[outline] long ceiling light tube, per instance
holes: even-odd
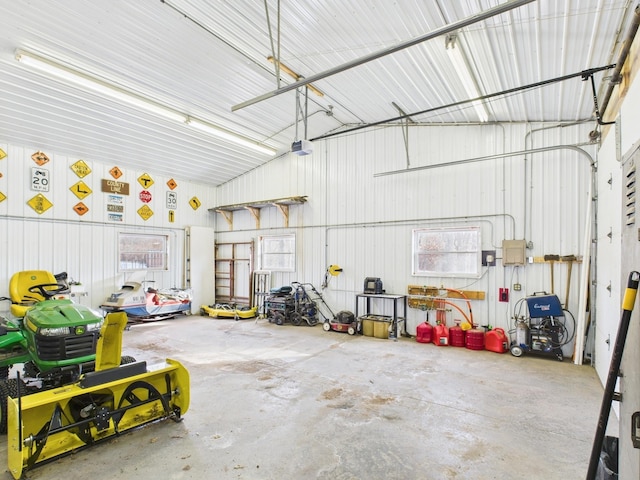
[[[27,66],[34,68],[64,81],[115,99],[145,110],[171,120],[179,122],[186,122],[186,116],[132,93],[93,77],[58,64],[32,53],[21,50],[17,50],[15,54],[15,59]]]
[[[128,104],[159,116],[194,128],[221,139],[266,155],[272,155],[276,154],[276,149],[260,144],[247,137],[243,136],[201,120],[191,117],[114,85],[78,71],[59,64],[33,53],[18,49],[15,53],[15,59],[25,65],[69,83]]]
[[[200,120],[189,117],[186,121],[187,125],[221,139],[229,141],[241,146],[249,148],[266,155],[274,155],[277,151],[270,147],[258,143],[245,137],[240,136],[234,133]]]
[[[453,64],[467,94],[471,99],[481,97],[477,83],[470,69],[467,61],[461,48],[456,34],[451,34],[446,37],[446,49],[450,59]],[[489,116],[486,107],[482,101],[473,101],[471,104],[475,110],[481,122],[488,122]]]
[[[465,27],[503,13],[510,11],[526,4],[531,3],[536,0],[511,0],[461,20],[436,29],[424,35],[409,40],[388,48],[345,63],[321,73],[315,74],[275,90],[233,106],[230,110],[235,111],[265,100],[289,91],[295,90],[303,86],[344,71],[394,53],[423,42],[461,29]]]

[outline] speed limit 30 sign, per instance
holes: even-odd
[[[177,207],[178,200],[177,199],[177,193],[172,191],[167,191],[166,194],[166,208],[170,210],[175,210]]]

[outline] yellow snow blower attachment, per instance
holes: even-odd
[[[22,473],[41,463],[72,452],[148,423],[169,418],[177,422],[188,409],[190,388],[188,371],[177,361],[168,359],[160,365],[149,366],[144,362],[121,364],[121,348],[122,334],[127,322],[126,313],[118,312],[107,315],[97,345],[95,371],[86,373],[75,383],[27,395],[18,394],[16,398],[9,397],[7,413],[8,461],[9,471],[15,479],[21,478]]]

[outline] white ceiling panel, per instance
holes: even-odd
[[[138,168],[218,185],[274,158],[216,138],[182,123],[172,121],[38,72],[15,60],[16,49],[26,50],[194,118],[200,119],[276,149],[278,155],[289,151],[293,140],[321,136],[400,117],[398,108],[420,123],[476,123],[480,119],[470,104],[441,108],[470,98],[447,54],[443,34],[344,71],[338,67],[441,30],[499,5],[514,4],[514,0],[394,0],[266,0],[106,0],[94,3],[83,0],[0,0],[0,141],[27,145],[125,167]],[[537,0],[455,31],[482,95],[489,95],[615,63],[631,13],[638,5],[630,0]],[[486,100],[491,122],[577,121],[592,118],[594,108],[590,82],[577,78]],[[291,84],[294,80],[282,71],[279,85],[269,56],[273,56],[303,77],[321,76],[314,84],[325,96],[308,95],[306,136],[293,90],[238,109],[231,108]],[[594,74],[600,96],[611,70]]]

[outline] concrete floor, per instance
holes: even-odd
[[[320,325],[313,327],[278,326],[263,320],[225,320],[195,316],[132,326],[124,335],[123,353],[151,363],[169,357],[183,362],[191,374],[191,406],[181,423],[166,421],[145,427],[27,472],[28,479],[278,479],[434,479],[579,479],[585,476],[603,391],[593,368],[538,356],[514,357],[504,354],[416,343],[413,339],[387,340],[323,331]],[[0,454],[6,458],[6,440],[0,440]],[[0,478],[11,479],[7,470]]]

